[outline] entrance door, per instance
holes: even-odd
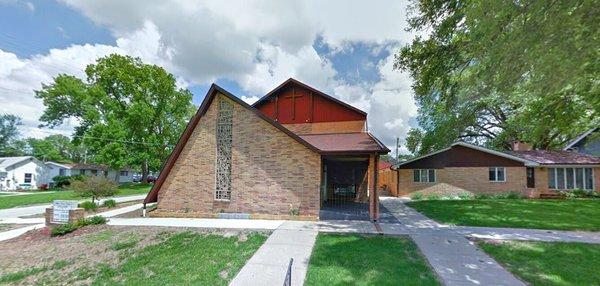
[[[369,215],[367,188],[367,172],[369,163],[368,158],[362,157],[332,156],[327,156],[323,158],[322,199],[321,219],[327,219],[342,220],[346,219],[361,220],[369,220]]]
[[[530,167],[527,167],[526,170],[527,184],[527,188],[534,188],[535,186],[535,175],[534,168]]]

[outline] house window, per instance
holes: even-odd
[[[120,176],[128,176],[128,171],[120,171]]]
[[[579,189],[594,190],[594,178],[592,168],[564,168],[548,168],[548,186],[550,189],[565,190]]]
[[[216,176],[215,199],[220,200],[229,200],[231,197],[231,167],[232,145],[232,130],[233,104],[229,101],[222,98],[219,102],[219,109],[216,128]]]
[[[506,181],[505,172],[505,168],[503,167],[490,167],[489,170],[489,181],[496,182],[504,182]]]
[[[66,174],[66,169],[64,168],[60,168],[59,171],[59,175],[61,176],[65,176]]]
[[[435,169],[417,169],[413,170],[413,181],[416,182],[435,182],[436,180],[436,174]]]
[[[90,170],[92,175],[97,176],[98,170],[92,169],[94,170]]]
[[[28,184],[32,182],[32,177],[34,176],[30,173],[25,173],[24,176],[24,183]]]

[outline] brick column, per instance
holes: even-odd
[[[370,155],[369,158],[368,174],[367,179],[368,177],[369,209],[370,219],[374,221],[379,220],[379,200],[377,190],[377,167],[379,156],[375,154],[376,155]]]

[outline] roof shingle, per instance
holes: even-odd
[[[336,133],[334,134],[314,134],[298,135],[304,140],[324,153],[386,153],[390,150],[368,133]]]
[[[539,150],[532,150],[530,151],[508,151],[505,153],[515,156],[544,165],[596,165],[600,164],[600,158],[590,155],[568,151]]]

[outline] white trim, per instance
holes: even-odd
[[[539,166],[539,164],[535,162],[531,161],[515,156],[498,151],[493,150],[486,148],[463,142],[454,142],[451,146],[425,155],[402,162],[392,166],[393,168],[397,168],[400,166],[434,155],[443,152],[450,150],[453,146],[460,146],[469,148],[487,153],[505,158],[524,163],[525,165],[530,167],[533,166]]]
[[[575,145],[592,133],[595,132],[598,127],[594,128],[593,128],[587,131],[572,141],[567,144],[566,147],[563,148],[564,151],[568,151],[568,149],[570,149]]]
[[[558,166],[554,167],[549,167],[548,174],[550,171],[550,169],[553,169],[554,177],[554,188],[551,188],[548,183],[548,188],[552,190],[571,190],[580,189],[577,187],[576,170],[578,168],[582,169],[582,177],[583,183],[582,181],[583,190],[588,190],[595,191],[596,182],[595,180],[594,169],[591,167],[568,167]],[[567,188],[567,168],[573,169],[573,188]],[[563,169],[563,176],[564,188],[559,188],[558,183],[557,169]],[[592,180],[592,184],[591,188],[587,189],[587,179],[585,169],[591,169]]]
[[[507,174],[506,167],[488,167],[488,181],[494,183],[505,183],[507,180]],[[490,180],[489,177],[489,170],[493,168],[494,170],[496,180]],[[503,180],[498,180],[498,171],[499,169],[503,169],[504,176]]]
[[[47,164],[53,165],[67,169],[72,169],[72,167],[70,166],[64,165],[56,162],[50,161],[44,163]]]
[[[413,171],[413,183],[436,183],[437,181],[437,173],[436,169],[428,168],[430,169],[412,169]],[[434,179],[433,181],[429,181],[429,171],[432,170],[434,171]],[[419,171],[419,180],[418,182],[414,181],[414,173],[415,171]],[[425,182],[421,180],[422,176],[422,171],[426,171],[427,182],[426,180]]]

